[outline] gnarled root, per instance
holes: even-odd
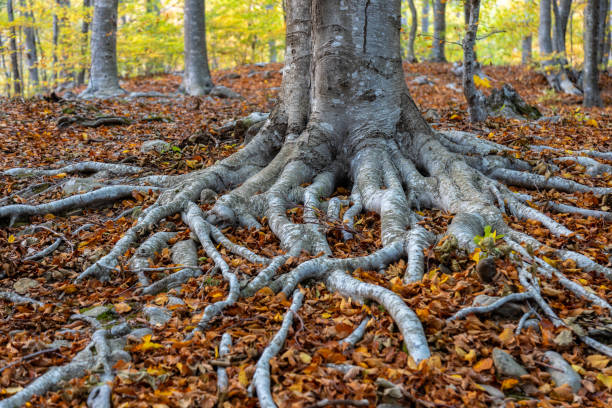
[[[313,120],[302,133],[287,135],[273,113],[255,138],[238,152],[207,169],[180,176],[154,176],[137,179],[134,185],[113,185],[88,193],[37,206],[20,205],[0,207],[0,218],[62,211],[80,206],[105,203],[131,194],[134,189],[148,190],[153,183],[160,192],[157,202],[145,210],[134,224],[104,257],[88,267],[77,279],[93,278],[108,279],[116,269],[127,250],[144,240],[128,265],[136,273],[146,295],[176,288],[199,273],[196,240],[228,285],[227,298],[208,305],[190,337],[214,324],[214,320],[241,297],[250,297],[265,286],[294,299],[279,331],[265,350],[257,364],[253,385],[263,407],[275,407],[270,388],[270,359],[280,351],[304,296],[297,286],[311,280],[324,282],[328,288],[359,301],[371,300],[384,307],[396,323],[412,359],[417,363],[430,357],[424,329],[416,315],[397,294],[383,287],[355,279],[350,274],[357,269],[380,271],[401,258],[408,260],[403,282],[408,284],[420,281],[425,273],[424,251],[440,238],[421,225],[420,209],[439,209],[455,215],[444,236],[453,236],[458,246],[468,252],[475,251],[474,236],[483,235],[486,226],[505,236],[506,242],[519,257],[515,259],[523,292],[512,294],[486,307],[468,307],[457,312],[451,319],[458,319],[472,313],[489,313],[509,302],[533,302],[541,314],[557,325],[563,324],[540,293],[539,279],[555,279],[573,294],[607,310],[612,310],[606,299],[592,293],[525,249],[521,242],[537,249],[543,245],[536,240],[513,230],[503,220],[506,212],[518,218],[538,220],[555,235],[570,236],[572,231],[540,210],[525,204],[529,197],[511,192],[503,183],[541,189],[550,188],[571,192],[610,193],[611,188],[591,187],[558,177],[546,177],[531,173],[532,166],[525,162],[495,155],[507,148],[461,132],[434,133],[425,128],[418,130],[399,127],[396,134],[382,135],[367,127],[353,129],[347,140],[338,145],[336,132]],[[351,258],[335,258],[326,236],[328,228],[343,219],[342,235],[345,240],[354,239],[353,220],[364,209],[380,215],[382,248],[369,255]],[[181,269],[153,283],[145,274],[149,258],[166,246],[174,232],[153,232],[159,222],[178,213],[192,233],[192,239],[178,242],[172,248],[173,263]],[[270,259],[232,241],[219,229],[229,225],[260,228],[264,218],[286,252]],[[46,385],[29,388],[6,400],[25,402],[30,396],[49,389],[48,384],[81,375],[94,364],[93,348],[103,355],[104,341],[94,342],[64,368],[53,369],[38,382]],[[566,250],[555,250],[560,260],[573,260],[579,268],[612,278],[611,270],[581,254]],[[260,267],[258,275],[240,282],[238,272],[230,267],[229,257],[238,257]],[[548,202],[546,209],[610,218],[608,213]],[[282,272],[284,264],[303,251],[319,256],[303,262],[288,272]],[[331,197],[340,182],[347,179],[352,182],[350,201]],[[111,390],[106,384],[94,389],[90,401],[103,407]],[[364,319],[352,335],[341,342],[353,345],[362,337],[369,319]],[[201,198],[208,199],[224,192],[206,214],[196,203]],[[607,354],[609,347],[585,336],[579,336],[585,343]],[[303,207],[303,223],[287,215],[287,209]],[[226,371],[218,372],[219,393],[227,388]],[[518,330],[528,325],[529,318],[538,313],[535,309],[520,320]],[[229,348],[229,335],[224,335],[221,344],[222,354]],[[104,368],[103,382],[112,377],[112,371]],[[75,171],[96,170],[98,166],[88,165]],[[130,169],[113,169],[120,173]]]

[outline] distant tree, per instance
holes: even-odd
[[[464,5],[464,13],[466,20],[466,27],[465,36],[463,40],[463,82],[464,94],[468,103],[468,113],[472,122],[477,122],[484,121],[488,116],[485,97],[483,93],[477,89],[474,80],[474,76],[476,72],[476,56],[474,49],[477,38],[477,34],[479,21],[480,0],[465,0]]]
[[[36,39],[32,12],[27,5],[25,0],[20,0],[21,9],[24,17],[25,23],[23,26],[23,30],[25,35],[26,55],[26,61],[28,68],[29,75],[28,78],[30,84],[37,90],[39,83],[38,60],[36,46]]]
[[[584,96],[583,103],[585,107],[601,106],[602,104],[598,83],[599,76],[597,64],[597,52],[598,46],[597,42],[598,36],[598,21],[600,10],[599,8],[600,4],[600,0],[588,0],[584,15],[584,62],[583,85]]]
[[[92,25],[91,48],[91,61],[89,82],[87,88],[80,96],[83,98],[106,98],[125,94],[124,90],[120,88],[119,84],[117,68],[117,53],[116,40],[117,28],[118,0],[94,0],[94,11]]]
[[[429,31],[429,21],[430,1],[432,0],[423,0],[422,5],[421,26],[421,30],[423,34],[427,34]]]
[[[434,28],[431,59],[436,62],[446,62],[445,49],[446,21],[446,6],[447,0],[433,0],[433,24]]]
[[[83,7],[85,10],[85,15],[81,24],[82,43],[81,48],[81,53],[84,57],[87,52],[87,48],[89,29],[90,24],[89,23],[89,19],[87,15],[87,12],[91,6],[91,2],[94,0],[83,0]],[[81,69],[78,74],[77,81],[79,85],[85,83],[86,69]]]
[[[417,62],[417,59],[415,55],[414,46],[416,35],[418,23],[418,17],[416,8],[413,0],[407,0],[410,13],[411,17],[410,22],[410,27],[408,43],[407,50],[407,62]]]
[[[204,0],[185,0],[184,7],[184,33],[185,55],[185,67],[182,88],[184,92],[190,95],[203,95],[209,93],[213,86],[208,63],[206,44],[205,11],[205,4]]]
[[[12,75],[14,93],[18,95],[22,93],[22,87],[18,56],[17,44],[16,40],[17,36],[15,27],[11,25],[10,31],[9,46],[10,52],[10,56]],[[13,23],[15,18],[14,15],[14,7],[13,0],[7,0],[7,9],[8,19],[9,23]]]

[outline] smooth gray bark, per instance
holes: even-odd
[[[407,50],[407,61],[412,63],[417,61],[414,50],[414,45],[416,37],[417,28],[418,22],[418,17],[416,8],[413,0],[407,0],[410,13],[411,16],[409,36]]]
[[[81,24],[82,44],[81,49],[81,53],[84,58],[87,52],[87,47],[89,40],[89,28],[90,24],[89,21],[89,17],[86,15]],[[78,74],[77,83],[80,85],[85,83],[86,71],[85,69],[81,69]],[[83,6],[87,15],[91,4],[92,0],[83,0]]]
[[[21,94],[22,90],[22,85],[20,71],[19,66],[18,53],[16,39],[17,36],[15,27],[13,26],[10,30],[11,36],[9,40],[9,45],[11,65],[12,74],[13,88],[15,95]],[[14,22],[14,13],[13,0],[7,0],[7,10],[9,24],[10,23]]]
[[[28,68],[29,75],[28,79],[36,91],[39,85],[38,59],[37,55],[35,31],[32,11],[27,9],[27,6],[25,0],[21,0],[20,3],[24,17],[25,17],[26,23],[23,28],[25,34],[26,56],[26,61]]]
[[[435,62],[446,62],[445,52],[446,16],[446,0],[433,0],[433,24],[434,28],[431,59]]]
[[[476,88],[474,81],[476,58],[474,51],[477,35],[479,19],[480,0],[465,0],[464,9],[467,20],[465,36],[463,40],[464,67],[463,72],[463,82],[464,94],[468,103],[468,110],[471,122],[480,122],[485,120],[488,116],[484,94]]]
[[[555,18],[553,36],[553,42],[554,50],[558,55],[559,59],[560,57],[562,65],[566,63],[566,39],[567,27],[571,9],[572,0],[559,0],[559,4],[556,0],[552,0],[553,10]]]
[[[117,54],[116,45],[118,4],[118,0],[94,0],[94,11],[92,23],[91,48],[91,61],[89,82],[87,88],[80,96],[82,98],[109,98],[119,96],[126,93],[119,85],[117,63]]]
[[[423,34],[428,34],[429,30],[429,18],[430,4],[430,0],[423,0],[422,7],[421,26],[421,30]]]
[[[540,54],[545,57],[550,56],[553,52],[553,46],[551,34],[552,26],[551,4],[551,0],[540,0],[539,26],[538,27],[538,42]]]
[[[185,69],[182,88],[186,94],[193,95],[203,95],[209,93],[213,86],[208,63],[206,44],[205,15],[205,4],[204,0],[185,0],[184,7],[184,37],[185,59]]]
[[[528,36],[523,37],[521,45],[521,61],[522,65],[528,65],[533,60],[532,49],[532,45],[533,39],[532,35],[528,35]]]
[[[599,67],[606,67],[607,64],[604,64],[606,51],[609,51],[609,42],[608,42],[610,26],[610,0],[599,0],[599,8],[600,12],[598,17],[597,38],[597,62]]]
[[[601,106],[602,104],[598,83],[599,75],[597,64],[597,51],[598,47],[597,40],[598,36],[597,34],[600,0],[588,0],[585,12],[585,21],[584,25],[585,29],[584,40],[584,64],[583,87],[584,96],[583,103],[584,107]]]

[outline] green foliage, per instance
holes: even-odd
[[[473,239],[477,247],[475,252],[471,256],[472,259],[477,262],[481,259],[491,256],[498,257],[505,254],[509,249],[505,246],[500,246],[498,241],[505,236],[502,234],[497,234],[495,230],[492,230],[491,226],[488,225],[484,227],[484,236],[475,236]]]

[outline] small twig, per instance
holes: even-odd
[[[59,347],[55,347],[47,349],[46,349],[35,352],[22,357],[20,359],[13,362],[7,365],[0,369],[0,373],[9,368],[18,364],[20,364],[26,360],[37,356],[40,355],[52,352],[59,351]]]

